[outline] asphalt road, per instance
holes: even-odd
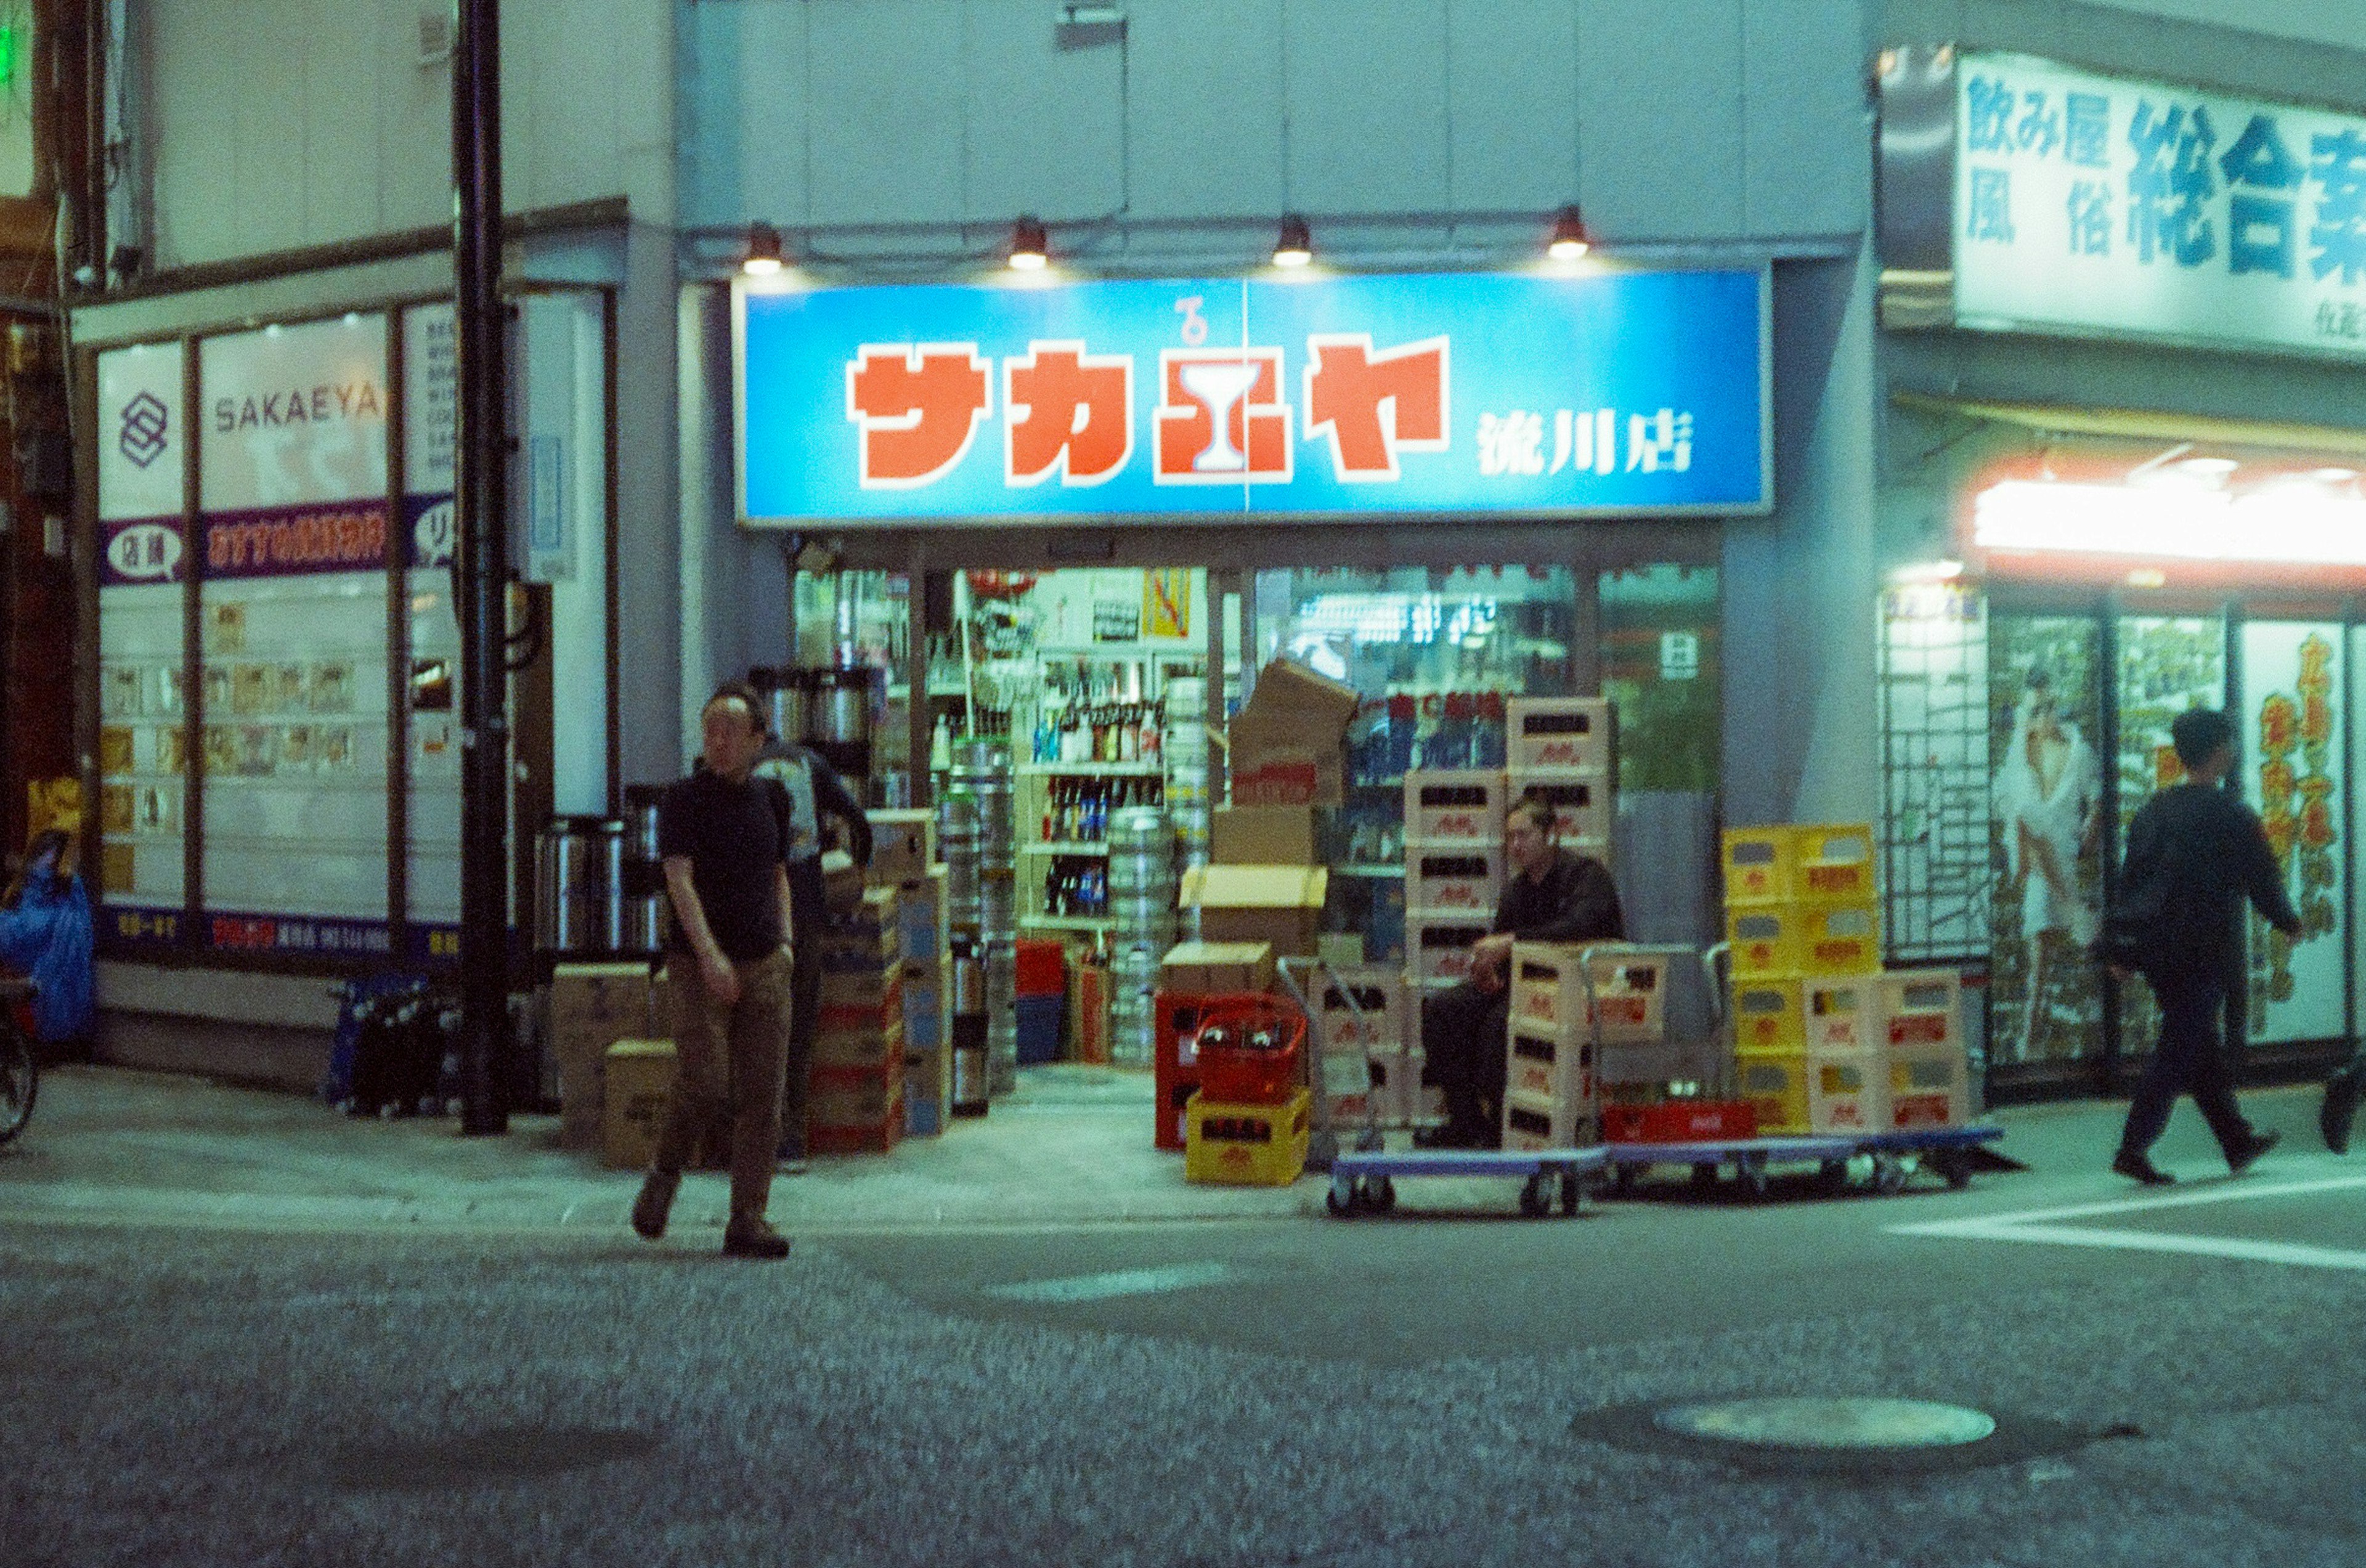
[[[0,1563],[1235,1564],[2345,1564],[2366,1561],[2355,1352],[2366,1314],[2366,1166],[2324,1155],[2300,1135],[2306,1106],[2290,1096],[2259,1101],[2291,1142],[2250,1176],[2141,1195],[2083,1163],[1888,1200],[1698,1201],[1678,1185],[1572,1220],[1522,1221],[1487,1183],[1403,1193],[1462,1217],[849,1229],[804,1237],[785,1266],[730,1264],[691,1240],[653,1248],[603,1232],[286,1232],[0,1221],[0,1317],[10,1339],[0,1444]],[[1756,1395],[1863,1395],[1949,1402],[1992,1414],[1993,1438],[1919,1456],[1757,1452],[1671,1438],[1651,1418],[1673,1404]],[[2198,1177],[2209,1165],[2182,1125],[2163,1155]]]

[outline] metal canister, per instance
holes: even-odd
[[[952,791],[968,793],[975,802],[982,868],[989,870],[1016,868],[1016,825],[1011,771],[1008,754],[997,742],[988,739],[964,740],[957,750],[949,783]]]
[[[809,671],[810,695],[803,733],[807,741],[827,746],[867,746],[871,739],[871,705],[875,674],[868,666]]]
[[[614,952],[619,948],[625,929],[624,900],[625,824],[617,819],[594,817],[555,817],[536,838],[536,948],[554,954]]]
[[[945,892],[948,925],[956,930],[976,930],[983,919],[976,799],[965,791],[948,791],[938,803],[939,845],[946,869]]]
[[[952,1021],[952,1114],[959,1116],[980,1116],[987,1113],[990,1104],[990,1072],[986,1021],[982,1015],[956,1016]]]
[[[749,681],[766,699],[770,727],[774,737],[790,740],[802,740],[806,734],[811,698],[811,682],[806,671],[791,668],[756,668],[749,671]]]
[[[665,786],[646,784],[627,786],[625,793],[623,886],[624,890],[622,948],[628,952],[654,953],[664,950],[670,932],[670,905],[664,884],[658,836],[659,808]]]

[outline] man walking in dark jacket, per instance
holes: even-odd
[[[1505,819],[1504,855],[1508,874],[1491,932],[1472,946],[1470,979],[1423,1002],[1424,1083],[1442,1089],[1448,1118],[1443,1127],[1416,1134],[1416,1143],[1432,1147],[1495,1146],[1500,1141],[1500,1108],[1507,1078],[1508,971],[1515,941],[1571,943],[1621,940],[1625,932],[1616,884],[1601,862],[1558,846],[1556,808],[1549,798],[1533,790],[1513,805]]]
[[[2149,1150],[2165,1128],[2178,1092],[2191,1092],[2234,1172],[2241,1173],[2275,1144],[2278,1135],[2255,1132],[2240,1113],[2218,1027],[2229,988],[2242,982],[2245,947],[2239,920],[2246,898],[2278,930],[2296,938],[2303,930],[2258,815],[2221,787],[2234,763],[2234,728],[2223,712],[2194,709],[2177,717],[2171,739],[2189,782],[2159,792],[2139,810],[2129,829],[2117,905],[2103,944],[2105,960],[2119,978],[2139,970],[2150,985],[2162,1013],[2158,1043],[2131,1103],[2113,1171],[2150,1186],[2175,1179],[2151,1164]]]

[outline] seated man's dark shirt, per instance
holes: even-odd
[[[1564,848],[1557,850],[1545,876],[1533,882],[1515,872],[1507,877],[1492,931],[1496,933],[1508,932],[1524,942],[1572,942],[1624,940],[1623,913],[1617,887],[1607,869],[1592,858]]]

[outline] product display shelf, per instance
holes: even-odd
[[[1063,840],[1043,842],[1031,842],[1020,845],[1019,852],[1022,855],[1047,855],[1105,856],[1109,853],[1107,842],[1094,840]]]
[[[1014,770],[1019,777],[1075,776],[1162,778],[1166,772],[1164,764],[1156,762],[1031,762],[1020,765]]]

